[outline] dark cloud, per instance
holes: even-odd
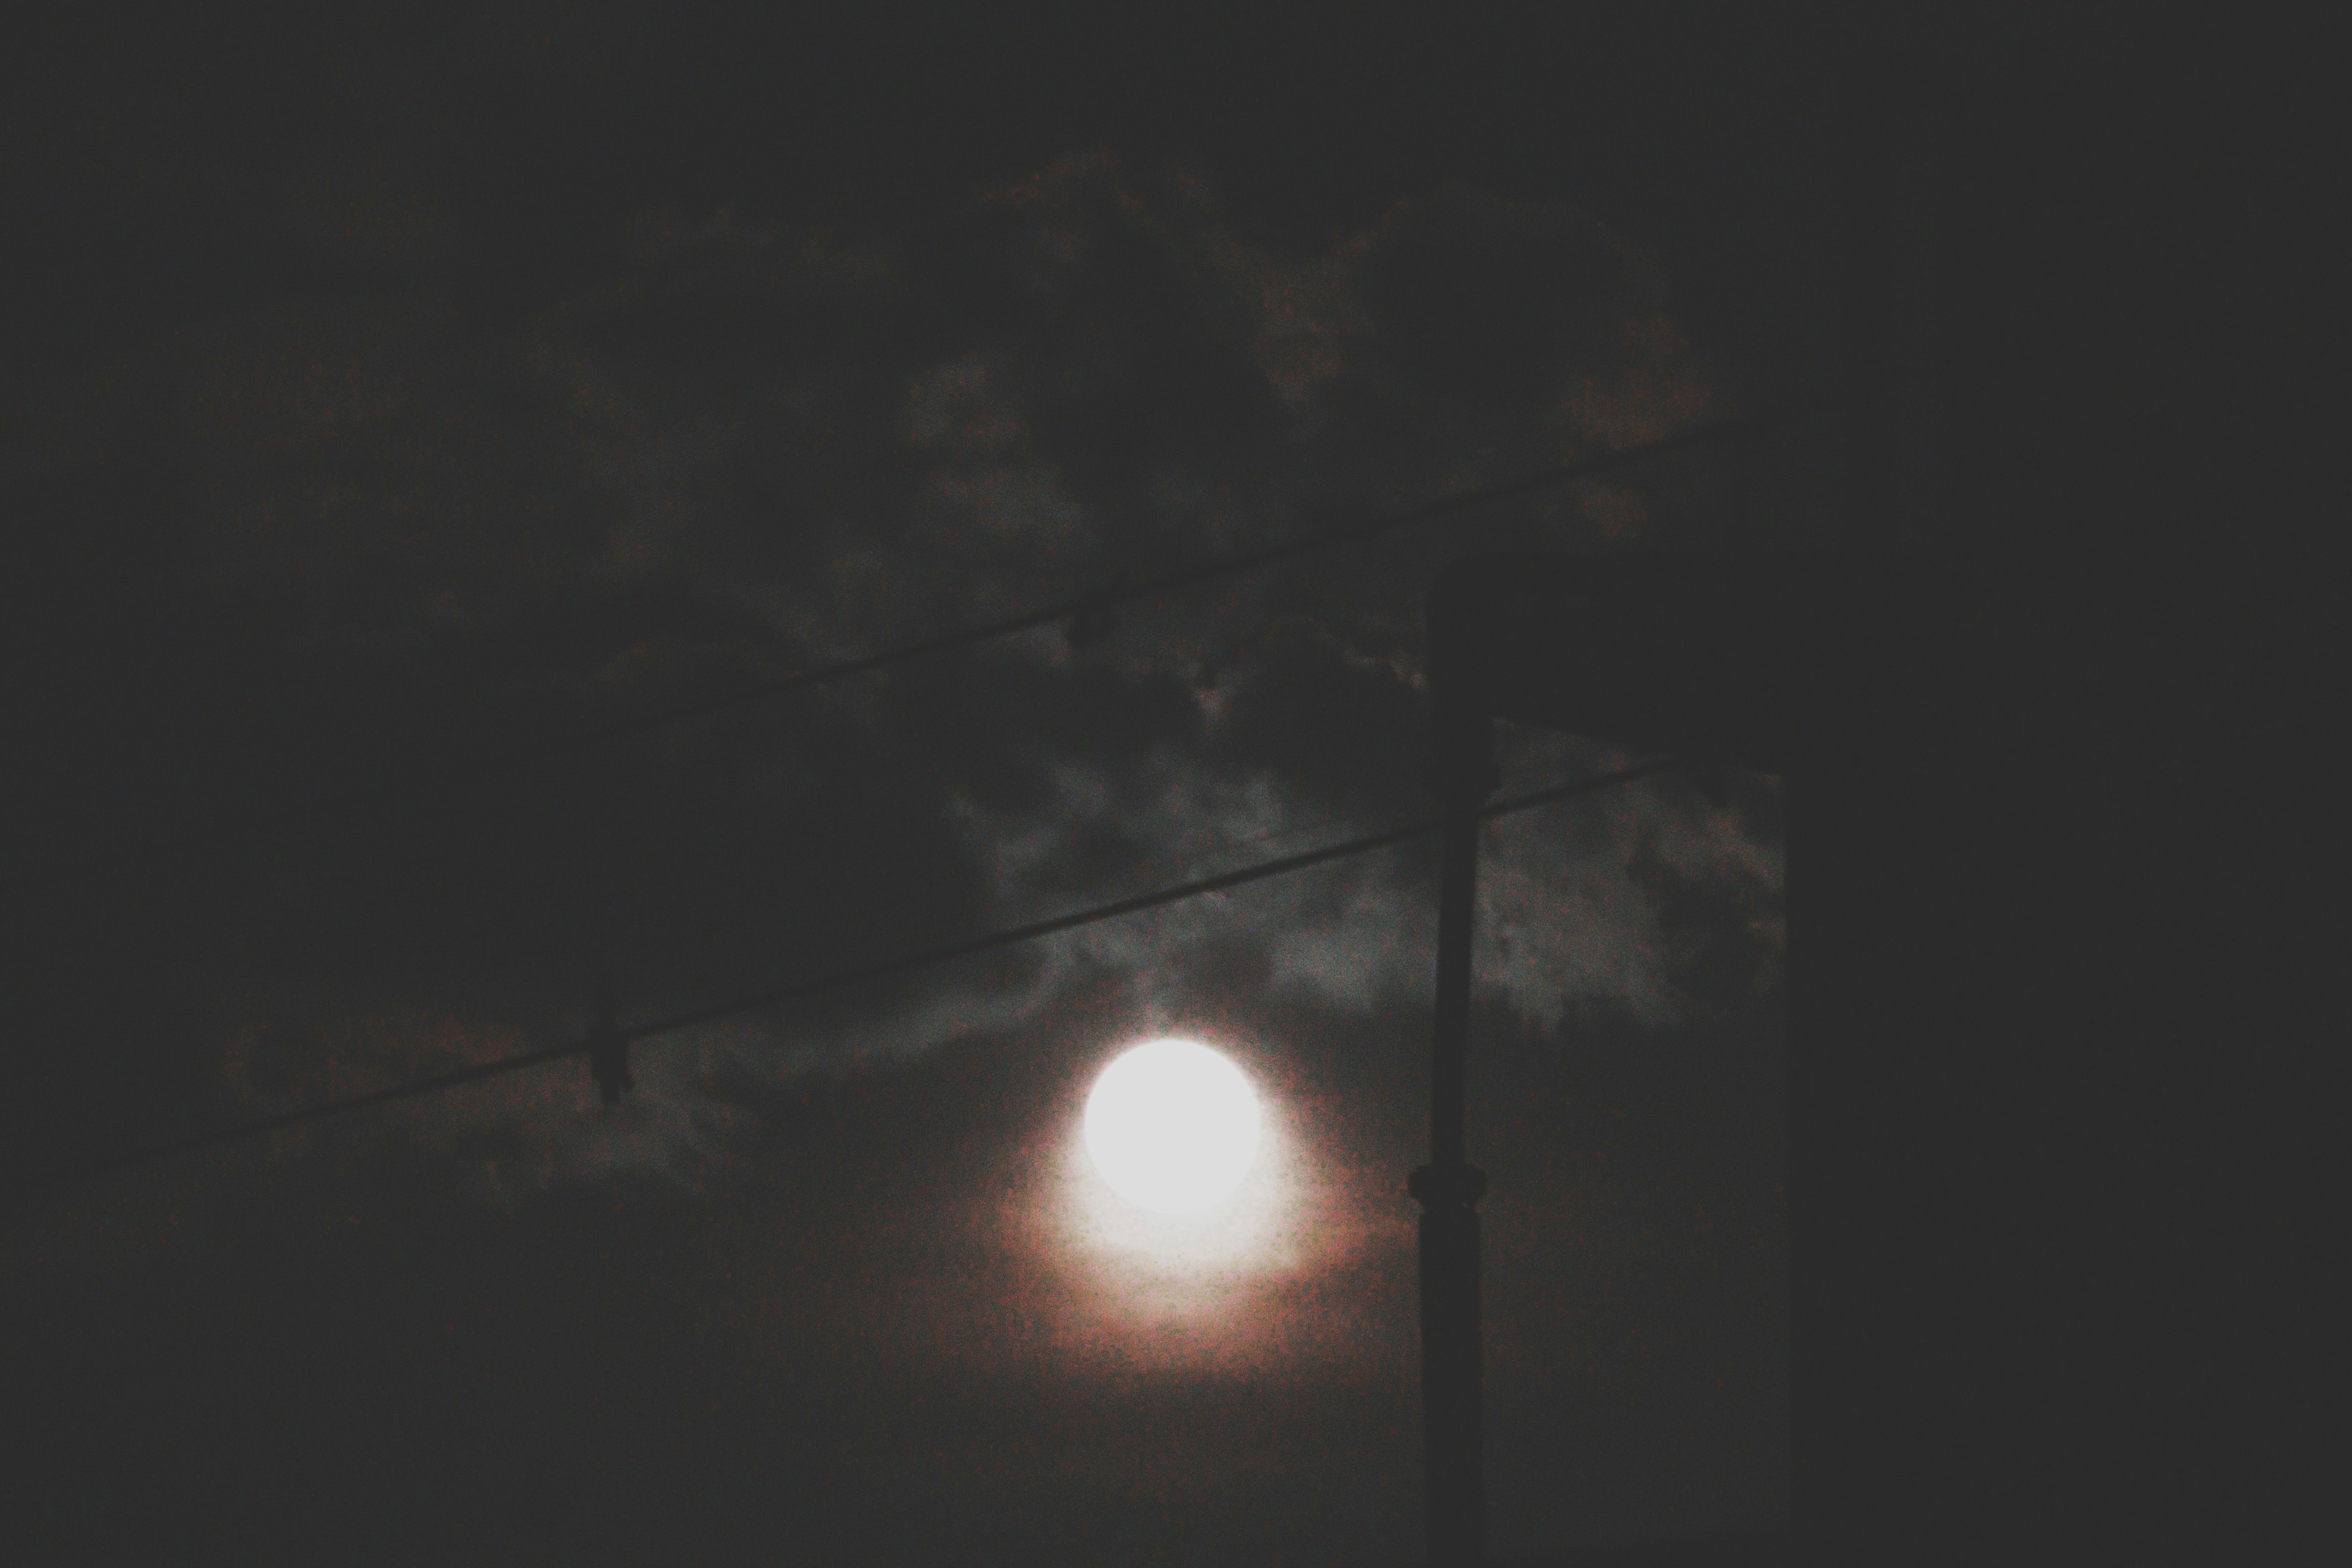
[[[131,243],[187,228],[171,297],[59,331],[12,373],[1,465],[17,497],[5,683],[25,750],[10,847],[45,865],[631,715],[1588,452],[1661,437],[1739,403],[1673,314],[1656,257],[1573,204],[1405,183],[1323,240],[1253,222],[1248,171],[1066,140],[929,197],[809,221],[789,188],[663,179],[618,129],[531,130],[533,106],[628,98],[642,16],[624,6],[591,26],[513,8],[442,38],[434,68],[395,30],[381,71],[320,64],[366,30],[284,42],[321,102],[365,80],[307,146],[272,153],[233,126],[186,150],[66,113],[32,172],[113,268],[94,289],[140,295]],[[340,1500],[288,1507],[276,1552],[328,1552],[341,1511],[425,1491],[449,1500],[383,1552],[646,1552],[659,1538],[723,1559],[759,1549],[694,1502],[794,1475],[784,1506],[884,1551],[932,1506],[1041,1542],[1066,1510],[1071,1550],[1139,1561],[1135,1519],[1227,1520],[1165,1560],[1204,1560],[1256,1530],[1380,1546],[1410,1528],[1410,1231],[1396,1189],[1416,1156],[1433,855],[1421,845],[899,981],[716,1023],[642,1049],[633,1100],[606,1113],[574,1063],[219,1154],[52,1203],[11,1236],[12,1275],[119,1247],[110,1305],[82,1323],[68,1283],[41,1305],[72,1346],[37,1396],[59,1404],[100,1360],[167,1411],[140,1475],[202,1468],[205,1415],[248,1388],[235,1464]],[[1703,541],[1706,474],[1628,477],[1122,611],[1100,647],[1044,631],[235,847],[24,883],[6,933],[29,978],[10,1016],[39,1049],[5,1125],[26,1166],[365,1089],[572,1037],[601,967],[641,1018],[1370,829],[1423,808],[1421,594],[1465,542]],[[1505,1421],[1623,1479],[1610,1530],[1769,1517],[1780,1462],[1736,1459],[1779,1419],[1771,1170],[1773,1114],[1780,877],[1775,786],[1749,780],[1724,805],[1663,783],[1500,824],[1487,837],[1480,1142],[1517,1184],[1495,1209],[1499,1362],[1530,1381]],[[1289,1116],[1302,1184],[1290,1233],[1210,1292],[1070,1240],[1047,1194],[1079,1085],[1111,1044],[1158,1028],[1228,1042]],[[1600,1237],[1683,1224],[1687,1205],[1714,1211],[1668,1308]],[[1586,1083],[1679,1083],[1737,1061],[1729,1103],[1689,1127]],[[1609,766],[1605,747],[1517,732],[1503,738],[1515,788]],[[112,1392],[83,1402],[52,1463],[87,1464],[136,1413]],[[1559,1518],[1526,1469],[1500,1468],[1497,1516],[1533,1542]],[[1702,1503],[1640,1489],[1678,1451],[1738,1477]],[[167,1341],[121,1352],[173,1269],[199,1308]],[[1538,1410],[1540,1390],[1612,1412],[1614,1461]],[[1689,1336],[1664,1356],[1690,1385],[1657,1394],[1633,1325]],[[919,1475],[926,1508],[881,1508],[842,1477]],[[186,1496],[142,1517],[218,1533],[235,1511]],[[1275,1516],[1322,1495],[1387,1500],[1367,1514]],[[514,1392],[478,1424],[452,1416],[488,1378]],[[446,94],[495,83],[496,111]]]
[[[429,300],[296,299],[218,321],[177,351],[160,445],[183,456],[156,494],[178,514],[162,538],[209,585],[161,626],[98,622],[169,673],[125,690],[90,680],[56,720],[61,771],[84,771],[64,740],[103,701],[145,745],[174,736],[184,772],[130,783],[112,811],[175,826],[245,795],[283,799],[525,728],[551,731],[1068,593],[1119,566],[1180,561],[1294,525],[1297,477],[1362,440],[1334,386],[1419,407],[1465,405],[1433,345],[1504,330],[1454,319],[1455,300],[1528,325],[1512,388],[1532,421],[1506,458],[1521,463],[1591,443],[1569,416],[1697,367],[1642,353],[1656,293],[1601,225],[1452,195],[1398,212],[1325,258],[1289,258],[1232,237],[1193,207],[1149,204],[1100,153],[993,194],[913,246],[640,218],[636,262],[487,341],[457,334]],[[1027,895],[1090,889],[1141,853],[1130,819],[1173,789],[1235,789],[1266,778],[1283,816],[1355,822],[1410,801],[1418,729],[1412,559],[1441,547],[1413,541],[1372,573],[1346,561],[1133,616],[1114,647],[1083,658],[1035,638],[530,777],[363,832],[305,845],[304,889],[260,909],[219,899],[224,875],[257,892],[268,856],[183,874],[182,897],[208,905],[189,961],[233,975],[214,948],[235,929],[308,978],[407,987],[423,974],[480,1006],[508,976],[506,1005],[620,949],[646,1002],[740,989],[779,954],[816,969],[882,940],[1018,911],[1012,887],[979,896],[988,845],[956,838],[958,813],[982,812],[999,842],[1073,832],[1074,851],[1030,846]],[[1366,500],[1433,493],[1454,476],[1444,457],[1395,454]],[[1270,341],[1305,331],[1321,346],[1302,362]]]

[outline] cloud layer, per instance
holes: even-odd
[[[228,295],[55,376],[1,453],[31,526],[12,630],[33,805],[8,825],[27,857],[71,857],[680,702],[1677,429],[1734,405],[1674,321],[1655,268],[1591,216],[1438,185],[1317,251],[1264,242],[1224,218],[1213,172],[1085,152],[898,228],[824,231],[722,207],[612,210],[568,266],[533,270],[425,184],[323,157],[256,199],[323,281]],[[1311,1490],[1409,1451],[1411,1221],[1399,1190],[1420,1144],[1435,850],[1425,842],[646,1044],[631,1101],[607,1112],[576,1063],[390,1108],[61,1198],[9,1242],[15,1273],[94,1244],[130,1258],[248,1258],[443,1225],[385,1298],[429,1295],[504,1237],[550,1279],[592,1275],[600,1204],[698,1237],[697,1333],[822,1406],[810,1364],[973,1404],[936,1429],[949,1484],[1046,1518],[1072,1485],[1135,1507],[1192,1507],[1126,1447],[1085,1437],[1090,1401],[1117,1387],[1198,1447],[1179,1385],[1276,1389],[1202,1495],[1241,1496],[1252,1464]],[[1053,628],[237,847],[47,879],[16,906],[12,940],[38,980],[16,1016],[47,1047],[8,1113],[28,1164],[360,1091],[577,1037],[600,968],[635,1020],[1356,835],[1423,811],[1422,594],[1442,563],[1470,545],[1706,542],[1717,477],[1701,466],[1594,483],[1120,611],[1108,640],[1080,650]],[[1720,803],[1670,777],[1496,824],[1484,839],[1475,1146],[1493,1164],[1496,1361],[1535,1386],[1622,1404],[1621,1461],[1555,1431],[1591,1474],[1624,1472],[1623,1519],[1653,1507],[1630,1453],[1744,1441],[1778,1410],[1772,1341],[1709,1341],[1778,1278],[1772,1168],[1781,908],[1777,785],[1745,779]],[[1170,1273],[1087,1218],[1069,1124],[1088,1074],[1118,1043],[1177,1030],[1227,1043],[1282,1115],[1284,1197],[1232,1265]],[[1694,1204],[1738,1234],[1674,1252],[1718,1288],[1678,1288],[1612,1242]],[[1581,740],[1507,733],[1507,789],[1559,782],[1624,760]],[[1642,1322],[1684,1323],[1688,1365],[1743,1367],[1731,1394],[1643,1381]],[[1617,1120],[1697,1079],[1723,1086],[1687,1129]],[[1770,1467],[1743,1471],[1693,1518],[1769,1512]],[[1034,1452],[998,1447],[979,1412],[1026,1402]],[[1549,1518],[1536,1480],[1504,1469],[1498,1519]],[[891,1433],[854,1422],[859,1463],[887,1466]]]

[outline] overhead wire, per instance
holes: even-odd
[[[1118,580],[1085,594],[1009,616],[923,637],[863,656],[810,667],[729,691],[518,745],[509,749],[252,814],[196,831],[94,854],[68,854],[19,868],[37,875],[106,871],[231,845],[463,784],[471,778],[555,761],[691,721],[756,706],[797,692],[1057,624],[1075,624],[1116,607],[1264,568],[1309,553],[1368,541],[1377,536],[1640,463],[1656,456],[1734,441],[1830,405],[1818,399],[1767,413],[1707,422],[1652,442],[1542,468],[1490,486],[1452,494],[1382,515],[1133,580]]]
[[[1662,454],[1729,442],[1831,404],[1825,398],[1757,416],[1710,422],[1652,442],[1538,469],[1499,483],[1139,580],[1120,580],[1069,601],[772,679],[750,688],[557,736],[495,755],[264,813],[203,832],[80,862],[93,869],[216,847],[463,781],[468,775],[527,766],[816,687],[1187,588],[1619,468]],[[625,1043],[943,963],[1384,847],[1437,829],[1441,820],[1432,816],[1385,831],[1040,921],[899,956],[861,968],[793,983],[687,1014],[620,1030]],[[588,1052],[583,1038],[38,1174],[28,1184],[37,1190],[486,1079]],[[1479,812],[1484,820],[1648,775],[1676,765],[1672,758],[1495,803]]]
[[[796,980],[688,1011],[617,1028],[623,1042],[635,1043],[746,1013],[835,992],[1389,847],[1441,829],[1444,818],[1434,813],[1370,834],[1028,923],[979,934],[814,977]],[[37,1192],[394,1102],[494,1079],[589,1052],[592,1039],[583,1037],[363,1093],[43,1172],[12,1184],[20,1192]],[[1486,821],[1640,780],[1678,766],[1677,758],[1650,759],[1630,766],[1506,798],[1479,808],[1478,818]]]

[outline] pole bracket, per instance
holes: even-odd
[[[1450,1166],[1423,1165],[1412,1172],[1408,1182],[1408,1193],[1426,1209],[1444,1207],[1473,1208],[1487,1192],[1487,1179],[1477,1166],[1463,1163]]]

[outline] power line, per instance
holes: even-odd
[[[1020,926],[992,931],[832,973],[774,986],[728,1001],[617,1030],[624,1042],[646,1039],[735,1015],[837,991],[1297,871],[1396,845],[1439,829],[1444,819],[1431,815],[1370,835]],[[398,1100],[486,1080],[588,1052],[590,1041],[583,1038],[234,1126],[188,1136],[35,1175],[18,1190],[35,1192]],[[1677,758],[1662,758],[1495,802],[1478,812],[1481,820],[1497,818],[1650,776],[1677,766]]]
[[[1830,405],[1818,399],[1766,415],[1711,422],[1655,441],[1535,470],[1480,489],[1460,492],[1368,521],[1341,525],[1268,547],[1221,557],[1135,582],[1116,582],[1086,595],[998,620],[922,638],[873,654],[811,668],[756,683],[749,688],[534,742],[509,750],[244,816],[186,835],[96,855],[58,857],[35,868],[39,874],[110,870],[237,843],[491,774],[544,763],[832,683],[1044,626],[1098,616],[1116,605],[1157,597],[1223,577],[1243,574],[1311,552],[1349,545],[1493,502],[1521,497],[1674,451],[1698,448],[1754,435],[1773,425]]]

